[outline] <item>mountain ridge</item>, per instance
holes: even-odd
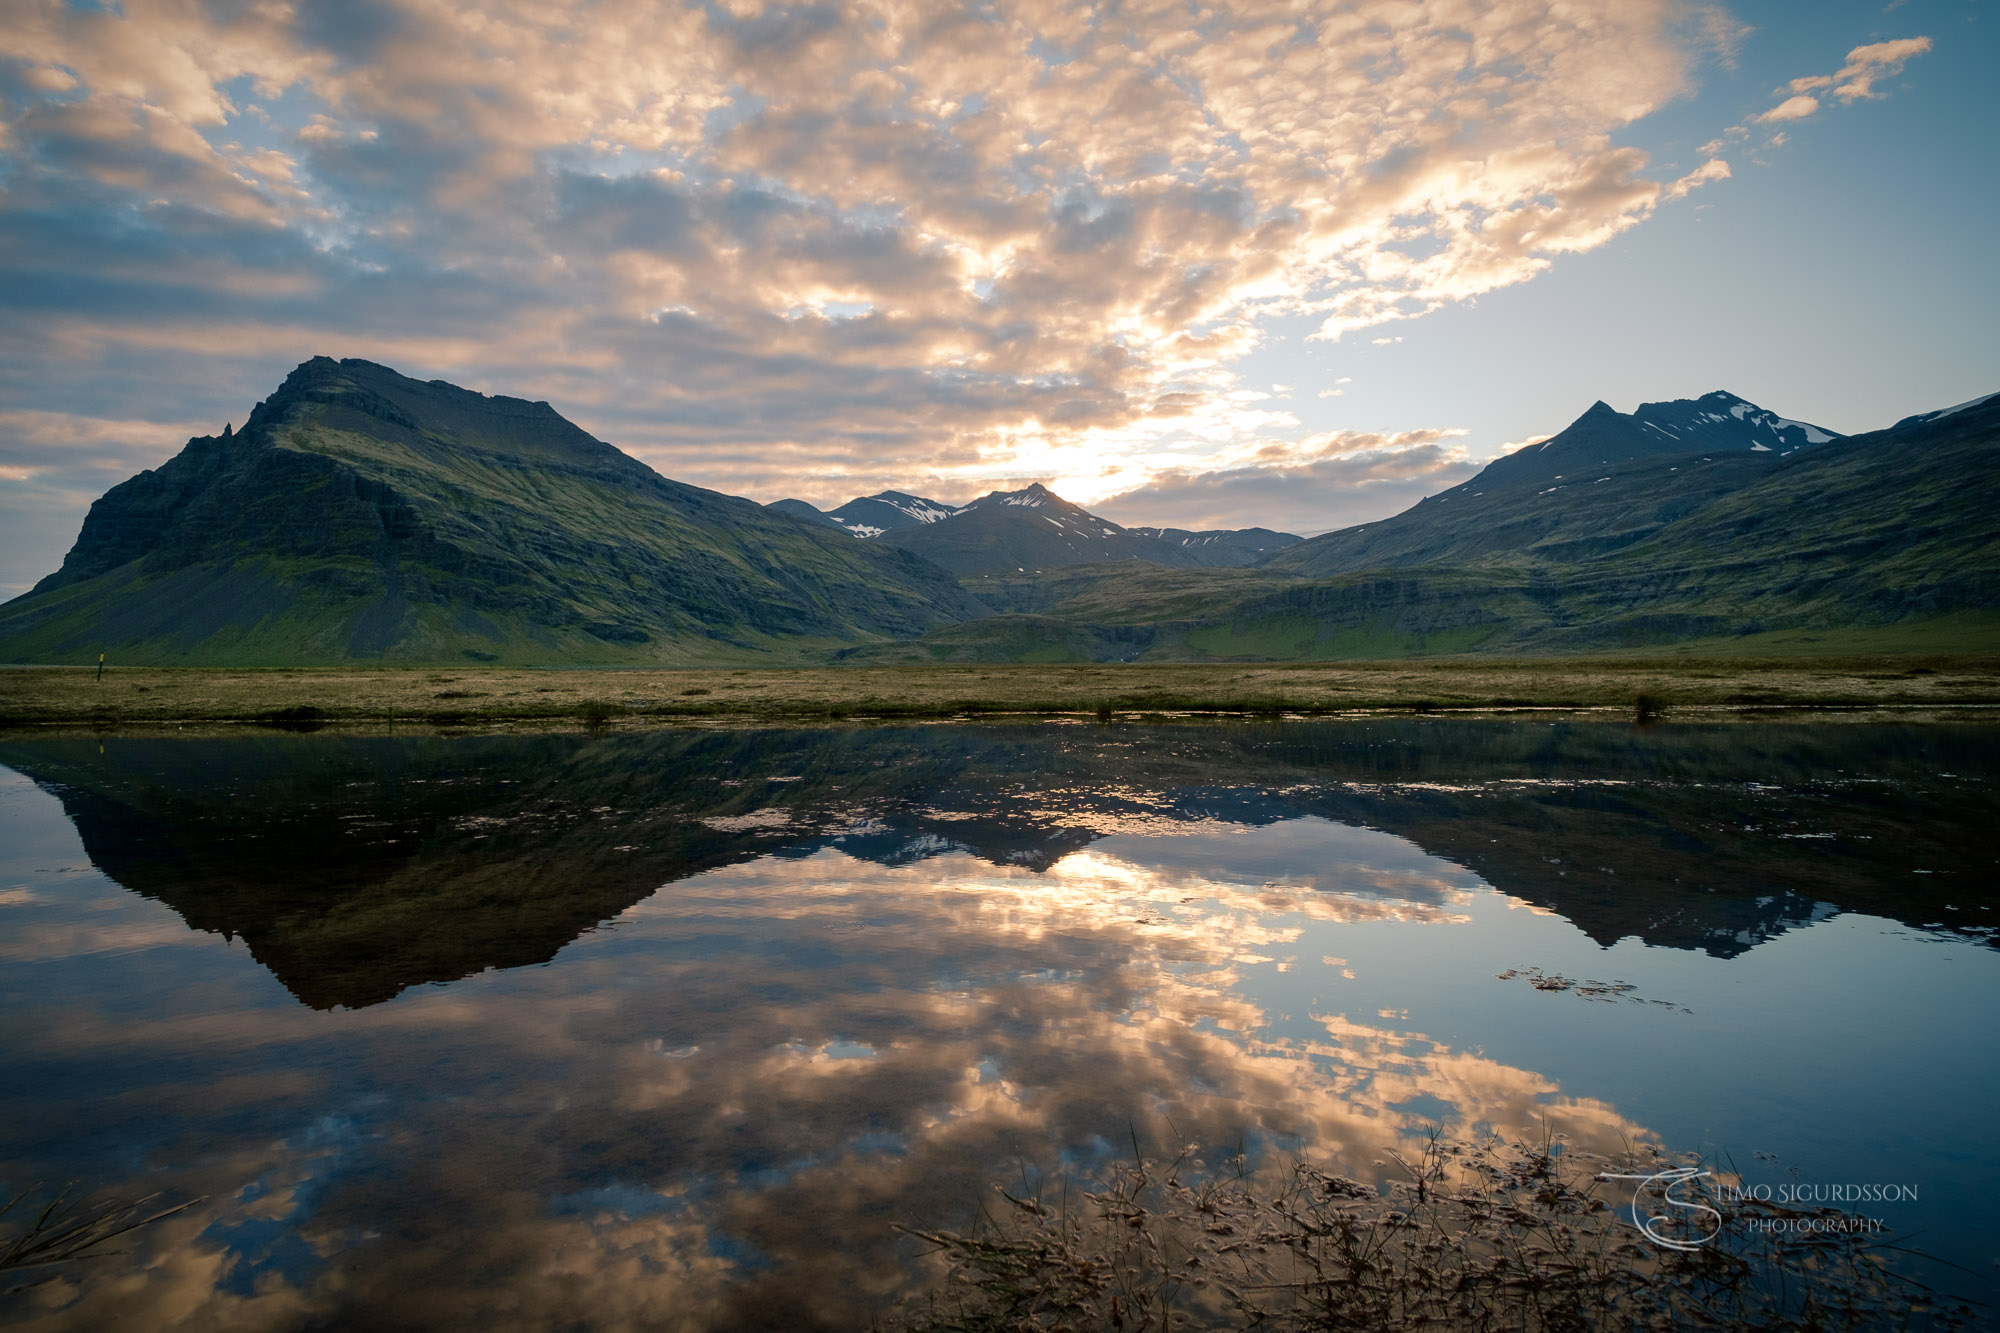
[[[1508,552],[1564,561],[1599,556],[1637,542],[1707,503],[1766,474],[1783,458],[1844,438],[1817,426],[1790,421],[1723,390],[1694,399],[1645,404],[1625,415],[1598,400],[1561,432],[1492,461],[1468,482],[1431,496],[1389,518],[1324,533],[1266,556],[1258,566],[1317,578],[1374,568],[1406,568],[1443,561],[1474,561]]]
[[[910,644],[846,654],[859,662],[1333,660],[1471,653],[1557,653],[1644,649],[1790,632],[1806,643],[1860,628],[1925,622],[1989,640],[2000,624],[2000,518],[1986,501],[2000,466],[2000,394],[1947,413],[1920,414],[1893,427],[1790,451],[1642,455],[1574,478],[1519,476],[1484,510],[1452,502],[1479,480],[1423,501],[1401,516],[1303,542],[1225,580],[1107,565],[1071,570],[1046,593],[1034,586],[982,588],[982,597],[1004,614],[941,628]],[[1508,511],[1521,498],[1566,507],[1579,494],[1590,498],[1581,515],[1560,512],[1544,527],[1536,511]],[[1382,549],[1358,549],[1372,525],[1390,530]]]
[[[1119,526],[1037,484],[952,507],[894,490],[848,502],[845,522],[798,500],[763,505],[670,480],[564,419],[548,404],[411,379],[372,362],[317,357],[299,365],[238,429],[192,439],[176,458],[116,485],[94,504],[62,566],[0,610],[0,660],[87,661],[102,650],[131,665],[301,665],[351,662],[588,665],[843,661],[1284,660],[1474,652],[1592,652],[1799,628],[1883,625],[2000,611],[2000,524],[1983,503],[2000,468],[2000,394],[1905,418],[1887,429],[1847,438],[1720,391],[1620,413],[1598,401],[1561,432],[1492,462],[1477,476],[1389,518],[1304,540],[1258,528],[1206,532]]]
[[[939,552],[961,577],[981,577],[1070,567],[1076,564],[1136,557],[1179,569],[1247,565],[1302,538],[1264,528],[1195,531],[1154,527],[1123,527],[1069,502],[1039,482],[1016,491],[994,491],[958,507],[894,490],[855,499],[827,512],[791,497],[772,502],[768,507],[808,521],[837,526],[862,539],[887,539],[923,552]],[[1035,541],[1026,535],[1040,530],[1005,520],[975,523],[976,536],[953,524],[969,515],[1005,515],[1008,509],[1035,509],[1047,506],[1045,518],[1065,534],[1064,539]],[[933,526],[948,535],[918,533],[917,529]],[[1140,540],[1122,540],[1121,533]]]
[[[410,379],[373,362],[313,357],[252,411],[242,431],[192,439],[176,458],[114,487],[95,503],[61,568],[0,610],[0,655],[27,661],[114,652],[120,660],[167,664],[454,660],[581,662],[713,660],[795,654],[798,646],[913,635],[984,611],[945,573],[902,551],[864,546],[739,499],[670,480],[563,419],[551,406]]]

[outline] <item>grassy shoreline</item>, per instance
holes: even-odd
[[[1953,710],[2000,706],[2000,655],[1958,655],[1688,660],[1684,658],[1467,659],[1320,664],[1120,664],[645,670],[536,670],[493,668],[109,669],[32,667],[0,669],[0,727],[181,725],[190,723],[495,725],[548,722],[915,720],[988,715],[1112,716],[1181,715],[1250,716],[1528,709],[1617,713],[1646,720],[1674,715],[1720,717],[1781,710]]]

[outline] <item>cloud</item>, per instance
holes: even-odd
[[[1458,442],[1467,432],[1457,429],[1426,429],[1389,433],[1339,431],[1310,435],[1300,440],[1240,453],[1219,469],[1163,473],[1142,486],[1097,503],[1094,510],[1118,522],[1202,529],[1260,526],[1307,535],[1378,519],[1470,478],[1483,466]]]
[[[1710,181],[1730,178],[1732,174],[1730,166],[1725,160],[1712,157],[1699,167],[1673,182],[1665,192],[1665,197],[1671,199],[1683,198],[1695,188]]]
[[[1234,369],[1273,315],[1311,316],[1330,340],[1528,280],[1559,256],[1599,246],[1705,176],[1663,186],[1617,132],[1686,93],[1702,52],[1730,50],[1736,28],[1670,0],[1604,6],[1294,5],[1248,0],[1201,8],[1068,9],[1019,0],[972,9],[845,3],[661,7],[643,0],[468,6],[374,0],[332,25],[317,8],[136,0],[112,8],[21,0],[10,9],[10,64],[0,71],[0,290],[6,291],[0,386],[33,410],[111,419],[237,418],[294,363],[316,353],[369,356],[413,373],[548,401],[669,474],[740,493],[832,499],[891,483],[965,495],[1025,474],[1083,490],[1142,480],[1183,454],[1297,425],[1241,392]],[[1873,55],[1852,88],[1895,63]]]
[[[1816,113],[1820,107],[1819,100],[1810,95],[1800,94],[1791,97],[1756,118],[1761,122],[1768,123],[1802,119]]]
[[[1831,74],[1795,78],[1779,93],[1787,94],[1782,102],[1753,119],[1765,124],[1801,120],[1821,110],[1822,99],[1814,94],[1825,92],[1845,103],[1879,99],[1887,95],[1874,91],[1874,81],[1899,74],[1907,60],[1931,50],[1933,43],[1927,35],[1859,46],[1850,51],[1842,68]]]

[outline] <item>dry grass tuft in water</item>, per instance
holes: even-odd
[[[1037,1333],[1239,1328],[1305,1333],[1316,1330],[1473,1330],[1966,1328],[1974,1323],[1969,1309],[1937,1302],[1928,1290],[1885,1267],[1886,1243],[1850,1228],[1858,1219],[1833,1209],[1788,1209],[1753,1201],[1730,1204],[1712,1241],[1687,1251],[1648,1242],[1601,1173],[1652,1173],[1674,1164],[1643,1152],[1617,1160],[1561,1151],[1559,1145],[1449,1141],[1435,1134],[1390,1195],[1302,1161],[1274,1188],[1262,1191],[1241,1173],[1198,1181],[1183,1175],[1188,1163],[1122,1162],[1098,1189],[1056,1198],[1003,1196],[1004,1208],[971,1233],[909,1231],[949,1262],[948,1277],[890,1324],[911,1333]]]
[[[43,1270],[43,1275],[5,1289],[4,1294],[21,1291],[54,1277],[54,1270],[65,1264],[117,1253],[102,1248],[110,1241],[190,1208],[204,1200],[196,1199],[162,1209],[151,1209],[158,1195],[130,1201],[116,1200],[94,1204],[72,1204],[67,1189],[56,1192],[39,1209],[30,1205],[28,1192],[15,1194],[0,1205],[0,1225],[14,1219],[16,1230],[0,1238],[0,1273]]]

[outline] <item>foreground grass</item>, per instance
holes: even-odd
[[[1674,1167],[1701,1169],[1642,1149],[1607,1158],[1496,1138],[1451,1142],[1434,1133],[1387,1194],[1306,1161],[1270,1184],[1181,1162],[1125,1162],[1094,1188],[1009,1195],[972,1232],[909,1231],[949,1265],[944,1278],[890,1321],[906,1333],[1041,1333],[1054,1330],[1260,1329],[1283,1333],[1379,1330],[1590,1330],[1968,1328],[1987,1313],[1938,1295],[1890,1266],[1901,1247],[1864,1216],[1755,1201],[1675,1209],[1646,1194],[1635,1216],[1629,1181]],[[1713,1201],[1695,1178],[1676,1198]],[[1650,1217],[1654,1234],[1641,1233],[1634,1216]]]
[[[390,669],[114,669],[24,668],[0,670],[0,726],[168,724],[196,722],[488,724],[573,719],[594,722],[715,718],[760,720],[905,719],[1001,714],[1140,715],[1152,713],[1319,714],[1355,711],[1529,708],[1614,709],[1643,718],[1697,709],[1945,707],[2000,704],[2000,655],[1942,655],[1745,659],[1503,659],[1258,665],[1172,664],[652,670]]]

